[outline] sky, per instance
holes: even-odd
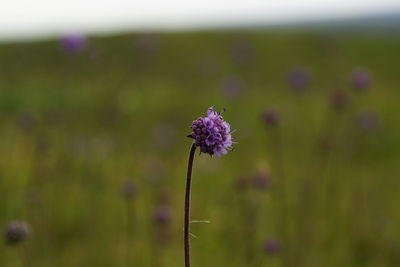
[[[186,30],[221,26],[238,25],[248,23],[261,22],[266,24],[320,19],[343,18],[348,18],[392,11],[396,10],[400,11],[400,0],[249,0],[204,0],[200,1],[180,0],[146,0],[142,1],[134,0],[0,0],[0,40],[34,38],[63,35],[69,33],[104,33],[143,30]]]

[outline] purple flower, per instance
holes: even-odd
[[[233,99],[239,97],[245,89],[245,85],[243,81],[243,80],[238,77],[228,77],[223,80],[222,86],[221,88],[224,95],[228,98]]]
[[[121,190],[124,196],[128,199],[132,198],[136,195],[137,191],[137,189],[135,185],[132,181],[133,180],[127,180],[123,183],[122,188],[122,190]]]
[[[160,37],[156,35],[152,34],[144,34],[140,36],[139,36],[136,42],[136,44],[138,48],[141,52],[153,52],[157,50],[160,46]]]
[[[4,234],[5,242],[9,245],[15,245],[21,242],[22,242],[28,238],[31,232],[31,228],[30,227],[26,222],[20,221],[13,221],[7,225],[5,229]]]
[[[269,239],[265,241],[264,246],[264,252],[269,255],[274,255],[278,254],[281,250],[281,245],[279,241],[275,239]]]
[[[168,124],[159,124],[154,127],[152,133],[152,140],[155,145],[162,149],[167,149],[169,148],[175,143],[176,133],[175,129]]]
[[[371,84],[371,77],[369,73],[366,69],[365,69],[360,68],[356,69],[352,72],[351,81],[354,87],[357,91],[364,91],[368,90]]]
[[[266,173],[260,172],[256,174],[252,177],[253,186],[256,188],[261,189],[266,189],[269,185],[269,181],[270,183],[269,175]]]
[[[294,90],[298,92],[303,91],[309,86],[310,82],[310,76],[309,72],[305,69],[299,68],[295,68],[290,71],[288,75],[288,80],[289,84]]]
[[[161,225],[165,225],[169,223],[171,219],[171,212],[168,206],[162,205],[164,206],[159,206],[156,210],[154,214],[154,219],[157,224]]]
[[[223,117],[221,116],[221,112],[214,111],[214,107],[210,107],[207,113],[207,117],[201,117],[194,121],[191,126],[192,132],[188,137],[193,138],[197,147],[200,147],[200,151],[203,153],[207,153],[211,155],[215,154],[219,157],[222,154],[227,154],[227,152],[233,150],[232,145],[233,144],[231,135],[230,124],[223,120]]]
[[[63,50],[67,52],[75,53],[82,52],[87,46],[87,40],[85,36],[77,34],[72,34],[65,36],[60,40],[60,44]]]
[[[244,40],[241,40],[234,42],[231,48],[231,55],[236,64],[243,65],[248,64],[253,60],[254,56],[254,50],[252,46],[248,41]]]
[[[331,103],[332,107],[338,111],[344,110],[348,105],[350,100],[348,94],[341,90],[336,90],[332,93],[331,98]]]
[[[18,119],[18,126],[23,130],[27,132],[34,130],[38,123],[38,121],[36,117],[33,114],[29,113],[23,113]]]
[[[271,109],[273,108],[265,110],[262,114],[262,118],[267,125],[274,126],[278,124],[279,122],[279,115],[276,109]]]
[[[247,189],[249,185],[249,180],[247,176],[246,175],[242,175],[238,177],[237,178],[235,182],[235,184],[238,190],[243,191]]]
[[[378,115],[375,112],[371,111],[364,111],[363,113],[358,116],[358,119],[357,117],[359,127],[363,130],[369,132],[373,131],[378,127],[379,121]]]

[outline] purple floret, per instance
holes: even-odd
[[[288,77],[288,81],[291,87],[296,91],[304,91],[310,84],[310,76],[309,72],[305,69],[301,68],[295,68],[297,69],[292,69],[289,73]]]
[[[67,52],[75,53],[83,51],[86,48],[87,44],[87,40],[85,36],[77,34],[71,34],[65,36],[60,40],[60,44],[63,50],[65,50]]]
[[[232,144],[233,144],[231,135],[230,124],[224,121],[221,113],[214,111],[213,107],[209,108],[207,113],[207,117],[201,117],[194,121],[193,122],[191,127],[193,132],[188,136],[195,140],[195,145],[200,148],[201,153],[207,153],[211,155],[216,154],[217,156],[221,156],[221,154],[225,154],[229,151],[232,151]]]
[[[264,246],[264,251],[269,255],[274,255],[278,254],[281,250],[281,243],[277,240],[273,239],[269,239],[265,241]]]
[[[171,212],[168,206],[159,206],[156,210],[154,214],[154,218],[156,223],[161,225],[165,225],[169,223],[171,219]]]
[[[370,88],[371,82],[371,77],[368,71],[360,68],[353,71],[351,79],[352,81],[353,86],[359,91],[365,91]]]

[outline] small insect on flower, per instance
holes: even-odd
[[[223,113],[214,111],[214,107],[210,107],[207,113],[207,117],[200,117],[192,123],[191,130],[192,128],[192,133],[188,137],[195,139],[195,146],[200,148],[201,153],[206,153],[212,156],[213,155],[221,156],[221,154],[227,154],[228,151],[233,151],[233,143],[231,133],[230,124],[225,121],[221,115]]]
[[[27,239],[30,235],[31,233],[31,229],[29,225],[25,222],[21,221],[11,221],[6,227],[4,233],[4,237],[6,244],[11,245],[15,245],[22,242]]]

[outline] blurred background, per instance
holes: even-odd
[[[168,1],[82,1],[16,0],[3,2],[0,11],[0,226],[4,237],[0,245],[0,267],[135,266],[165,267],[183,266],[183,206],[186,166],[191,140],[187,138],[192,120],[205,114],[209,106],[226,111],[223,116],[232,126],[238,141],[234,152],[220,158],[196,154],[193,179],[191,220],[200,221],[191,223],[192,266],[294,266],[298,267],[361,266],[400,266],[399,160],[400,136],[399,82],[400,42],[400,4],[397,0],[331,1],[306,0],[292,1]]]

